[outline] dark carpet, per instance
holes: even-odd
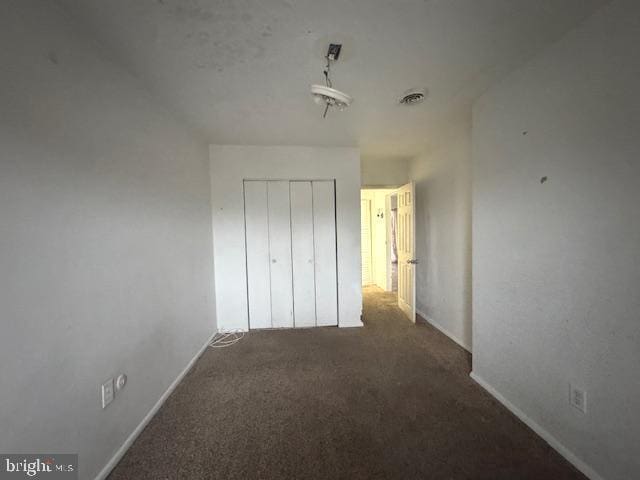
[[[433,479],[542,480],[585,479],[577,470],[469,378],[471,356],[434,328],[405,320],[395,304],[395,296],[372,288],[365,290],[364,329],[329,328],[251,332],[236,346],[207,351],[159,411],[109,477],[113,480],[126,479]]]

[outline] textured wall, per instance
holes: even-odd
[[[471,128],[469,115],[450,125],[441,139],[437,148],[411,161],[409,165],[409,177],[415,182],[416,194],[416,255],[419,261],[416,271],[416,305],[418,312],[460,344],[470,351],[472,330],[471,319]]]
[[[2,307],[0,335],[0,452],[79,453],[80,479],[94,478],[215,330],[207,145],[194,139],[168,112],[158,106],[131,76],[101,59],[101,54],[66,21],[53,2],[3,1],[0,9],[0,65],[0,303]],[[100,404],[100,384],[121,371],[129,375],[128,385],[104,411]]]
[[[593,479],[599,475],[609,480],[637,479],[640,474],[640,384],[637,379],[640,362],[640,212],[640,95],[637,90],[640,67],[636,46],[640,44],[640,3],[624,0],[611,3],[562,40],[484,95],[475,108],[473,127],[473,324],[474,373],[560,442]],[[586,416],[568,404],[569,382],[587,390]]]

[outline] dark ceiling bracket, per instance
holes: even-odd
[[[339,57],[341,50],[342,45],[340,44],[330,44],[329,47],[327,54],[327,58],[333,61],[337,60]]]

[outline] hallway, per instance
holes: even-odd
[[[584,479],[574,468],[469,378],[471,356],[431,326],[407,322],[395,304],[395,295],[370,286],[364,290],[364,328],[347,329],[329,328],[249,332],[241,342],[229,348],[207,350],[108,478],[112,479],[375,479],[488,479],[495,480]]]

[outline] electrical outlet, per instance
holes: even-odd
[[[111,378],[104,383],[103,382],[101,391],[102,395],[102,407],[103,409],[114,400],[114,383],[113,378]]]
[[[586,414],[587,410],[587,395],[585,391],[571,384],[570,385],[570,396],[569,401],[572,406],[582,412]]]

